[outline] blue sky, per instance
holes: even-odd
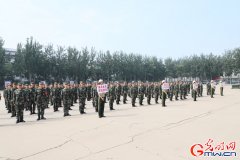
[[[36,40],[45,45],[51,43],[54,45],[72,46],[80,49],[86,46],[93,47],[97,50],[111,51],[122,50],[128,53],[136,53],[164,58],[169,57],[177,58],[194,54],[208,53],[221,54],[228,49],[233,49],[240,46],[240,0],[135,0],[89,0],[85,1],[81,0],[0,0],[0,35],[5,41],[5,47],[14,48],[20,42],[24,43],[27,37],[33,36]]]

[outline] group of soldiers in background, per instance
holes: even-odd
[[[49,85],[42,82],[38,84],[31,83],[30,85],[26,84],[16,83],[8,84],[4,92],[4,96],[6,108],[11,115],[11,117],[16,117],[17,119],[16,123],[25,122],[23,118],[24,114],[24,110],[30,112],[30,115],[36,114],[36,108],[37,110],[38,120],[45,120],[44,114],[46,108],[49,108],[49,104],[53,106],[53,111],[58,112],[60,107],[63,107],[64,116],[70,116],[69,111],[74,104],[79,103],[79,110],[80,114],[85,114],[85,109],[86,101],[92,101],[92,105],[98,113],[99,118],[105,117],[104,114],[104,105],[108,99],[110,110],[114,110],[113,104],[115,100],[117,105],[119,105],[122,97],[123,104],[127,104],[127,98],[130,96],[132,107],[136,107],[136,99],[139,98],[139,106],[143,105],[143,100],[145,96],[147,99],[147,104],[151,106],[151,99],[154,99],[155,103],[158,104],[158,100],[162,98],[162,106],[166,106],[165,102],[168,97],[171,102],[173,99],[178,100],[185,100],[190,93],[194,101],[203,95],[203,84],[197,81],[189,82],[180,81],[168,83],[168,88],[164,88],[165,80],[158,82],[133,82],[129,83],[125,82],[121,83],[117,82],[110,82],[108,85],[108,92],[99,94],[96,86],[103,83],[102,79],[97,82],[89,83],[80,82],[79,84],[71,84],[67,82],[63,84],[57,83]],[[211,83],[207,84],[207,95],[211,95],[213,97],[215,90],[215,82],[211,80]],[[223,96],[223,85],[220,81],[220,92]]]

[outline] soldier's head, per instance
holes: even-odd
[[[12,84],[13,89],[14,88],[18,87],[17,86],[15,82]]]
[[[103,84],[103,80],[101,79],[99,79],[98,83],[101,84]]]
[[[29,89],[29,85],[27,83],[25,86],[26,89]]]
[[[11,84],[9,84],[11,83],[7,84],[7,89],[10,89],[11,88]]]
[[[57,82],[54,83],[54,88],[57,88],[58,86]]]
[[[65,88],[68,88],[66,89],[70,88],[70,83],[69,82],[65,82],[65,85],[64,83]]]
[[[18,83],[17,87],[18,89],[22,89],[22,83]]]
[[[43,82],[39,82],[39,88],[44,88],[44,86],[45,86]]]

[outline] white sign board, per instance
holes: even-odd
[[[170,87],[169,83],[166,83],[162,84],[162,89],[165,90],[169,90],[170,88]]]
[[[5,81],[5,87],[8,87],[6,86],[11,85],[11,81]]]
[[[107,84],[103,84],[101,85],[97,85],[97,92],[100,93],[104,93],[108,92],[108,85]]]

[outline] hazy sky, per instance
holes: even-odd
[[[51,43],[56,46],[60,45],[77,47],[79,49],[85,46],[91,47],[94,46],[98,50],[111,51],[122,50],[128,53],[139,53],[145,55],[152,55],[163,58],[168,57],[179,57],[188,55],[213,52],[215,54],[221,54],[227,49],[232,49],[240,46],[240,0],[83,0],[0,0],[0,35],[5,41],[5,47],[10,48],[16,48],[17,43],[22,42],[24,43],[27,37],[33,36],[36,40],[43,44]]]

